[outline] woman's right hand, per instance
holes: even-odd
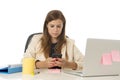
[[[52,58],[51,57],[47,58],[45,62],[46,62],[46,66],[49,68],[56,66],[55,65],[56,58]]]

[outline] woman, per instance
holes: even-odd
[[[65,27],[66,21],[64,16],[62,12],[58,10],[53,10],[51,11],[47,14],[44,24],[43,33],[44,34],[40,34],[33,36],[33,37],[24,55],[24,57],[31,57],[35,58],[36,62],[35,63],[36,68],[70,68],[74,70],[78,69],[81,70],[82,70],[83,66],[82,64],[83,62],[83,56],[75,45],[73,40],[70,40],[72,39],[66,37],[65,34]],[[62,54],[62,58],[52,58],[53,53]]]

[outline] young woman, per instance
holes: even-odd
[[[49,12],[46,17],[44,24],[43,30],[43,34],[34,35],[24,55],[24,57],[31,57],[36,59],[35,64],[36,68],[70,68],[74,70],[78,69],[81,70],[82,70],[83,66],[83,56],[75,45],[73,40],[67,37],[66,38],[65,31],[65,27],[66,21],[64,16],[62,12],[58,10],[53,10]],[[52,56],[54,53],[58,54],[62,54],[62,58],[52,58]]]

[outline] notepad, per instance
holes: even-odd
[[[48,72],[51,73],[60,73],[61,71],[61,69],[48,69]]]
[[[12,65],[1,66],[0,69],[0,73],[10,74],[13,73],[22,72],[22,64],[10,64]]]

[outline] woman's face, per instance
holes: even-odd
[[[58,19],[57,20],[53,20],[49,22],[47,26],[49,35],[53,38],[57,38],[61,33],[62,32],[63,24],[62,20]]]

